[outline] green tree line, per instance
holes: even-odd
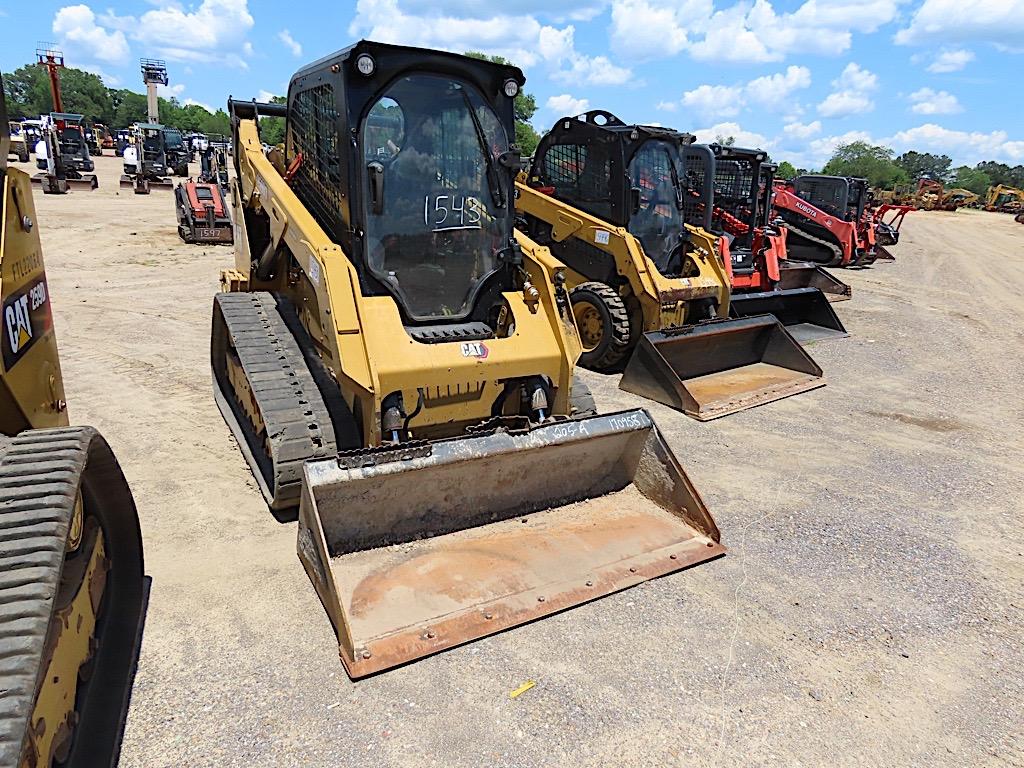
[[[981,162],[972,167],[965,165],[954,167],[950,157],[926,152],[908,151],[897,156],[891,148],[862,141],[856,141],[837,147],[822,172],[829,175],[866,177],[873,187],[887,189],[916,181],[923,177],[933,178],[950,187],[964,188],[983,196],[990,185],[1001,184],[1024,189],[1024,165],[1010,166],[1006,164],[990,161]],[[796,172],[789,163],[781,163],[779,176],[790,178],[783,170]]]
[[[61,70],[61,93],[65,111],[84,115],[92,121],[102,123],[112,129],[124,128],[133,123],[147,121],[147,102],[145,94],[125,89],[107,88],[98,75],[67,66]],[[53,111],[49,80],[45,68],[30,63],[10,73],[2,73],[8,112],[12,118],[35,118]],[[159,97],[160,122],[186,132],[196,131],[211,134],[230,134],[230,122],[224,110],[219,109],[212,113],[204,107],[196,104],[182,104],[174,97],[167,99]]]

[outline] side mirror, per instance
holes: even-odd
[[[639,187],[632,187],[630,190],[630,207],[631,215],[635,215],[640,211],[641,199],[641,191]]]
[[[383,197],[384,175],[384,168],[383,164],[374,161],[367,164],[367,169],[369,178],[371,210],[374,215],[382,215],[384,206]]]

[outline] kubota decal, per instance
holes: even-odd
[[[488,357],[489,351],[487,345],[481,342],[466,342],[461,345],[462,356],[467,357],[474,357],[484,359]]]
[[[795,207],[800,210],[806,213],[813,218],[817,218],[817,211],[811,207],[801,203],[797,201],[795,203]]]
[[[45,279],[40,279],[27,290],[9,297],[3,304],[2,320],[3,330],[1,340],[4,368],[10,370],[35,342],[49,330],[52,322]]]

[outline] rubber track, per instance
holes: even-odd
[[[122,473],[107,445],[94,429],[85,427],[27,431],[12,439],[0,438],[0,766],[19,766],[42,667],[44,646],[62,573],[69,527],[79,489],[91,499],[110,506],[97,512],[111,517],[101,521],[107,542],[107,552],[115,566],[108,580],[108,590],[98,628],[102,645],[94,658],[93,675],[103,684],[79,690],[80,719],[69,764],[77,766],[76,755],[88,754],[88,765],[110,765],[116,762],[138,646],[143,596],[141,541],[135,508]],[[90,490],[82,484],[88,463]]]
[[[812,235],[805,230],[792,224],[787,221],[785,225],[798,236],[811,242],[826,248],[833,254],[833,261],[826,263],[818,262],[828,266],[840,266],[843,258],[842,249],[824,239]]]
[[[276,511],[297,508],[300,498],[303,465],[307,460],[337,455],[337,443],[331,416],[295,337],[287,324],[273,294],[266,292],[220,293],[215,299],[213,361],[219,406],[247,458],[269,506]],[[267,458],[263,438],[255,435],[226,378],[226,340],[217,337],[225,332],[230,337],[256,400],[270,438],[271,456]],[[218,329],[217,312],[224,321]]]

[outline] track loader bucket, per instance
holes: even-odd
[[[812,287],[820,290],[830,302],[849,300],[852,296],[852,290],[851,286],[840,280],[827,270],[815,264],[806,262],[791,262],[787,265],[780,265],[778,287],[783,290]]]
[[[733,294],[730,301],[730,314],[734,317],[747,317],[755,315],[770,314],[776,317],[799,343],[804,344],[825,339],[845,337],[849,335],[839,318],[822,292],[815,287],[744,294]]]
[[[825,385],[822,370],[773,315],[760,315],[736,319],[724,319],[646,333],[641,338],[620,380],[619,388],[640,395],[681,411],[695,419],[706,421]]]
[[[351,678],[362,677],[548,615],[721,555],[725,551],[711,515],[645,410],[560,421],[520,431],[501,429],[475,435],[392,449],[370,449],[306,463],[299,517],[298,553],[336,629],[342,662]]]

